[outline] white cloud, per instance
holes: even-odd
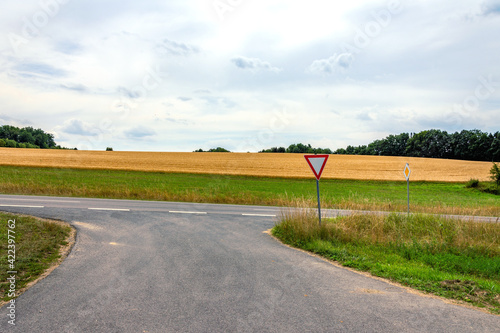
[[[344,72],[348,70],[354,60],[353,54],[349,53],[342,53],[340,54],[335,54],[329,58],[325,59],[314,60],[312,64],[308,67],[308,71],[312,73],[328,74],[332,74],[340,72]]]
[[[67,134],[72,134],[80,136],[96,136],[98,135],[98,131],[95,126],[93,126],[90,124],[82,121],[78,119],[72,119],[65,121],[65,122],[60,128],[61,131]]]
[[[84,136],[92,142],[85,145],[100,150],[109,145],[116,149],[145,150],[140,138],[150,140],[147,150],[193,150],[201,147],[208,149],[205,143],[233,145],[229,149],[257,150],[297,142],[343,144],[361,144],[382,135],[404,131],[417,131],[429,126],[450,130],[474,125],[483,130],[500,129],[500,118],[495,116],[500,108],[500,85],[479,91],[488,98],[478,99],[473,111],[463,108],[457,112],[453,106],[473,97],[482,77],[500,82],[499,43],[494,31],[500,31],[499,0],[469,1],[401,1],[402,7],[390,17],[377,15],[390,10],[389,4],[398,2],[379,0],[357,0],[342,2],[269,0],[265,2],[239,2],[220,19],[210,1],[193,3],[178,0],[106,1],[66,1],[46,23],[33,26],[33,17],[47,12],[38,1],[0,2],[0,28],[5,38],[0,39],[0,122],[38,127],[61,134],[59,144],[70,147],[77,146]],[[279,133],[273,132],[273,113],[284,108],[294,116]],[[8,37],[10,32],[24,39],[14,51]],[[364,45],[360,44],[359,32],[371,34]],[[103,121],[114,124],[111,129]]]
[[[195,46],[170,40],[165,38],[161,43],[157,45],[157,49],[160,53],[164,53],[172,55],[184,56],[188,56],[192,54],[196,54],[200,52],[199,48]]]
[[[259,71],[261,70],[266,71],[277,72],[276,73],[282,70],[271,65],[270,63],[257,58],[250,58],[242,56],[238,56],[231,59],[231,62],[237,67],[241,69],[253,71]]]
[[[137,126],[132,128],[125,131],[124,132],[127,138],[136,139],[141,139],[153,136],[157,133],[152,129],[151,128],[144,126]]]
[[[488,0],[484,1],[481,7],[483,16],[484,15],[499,15],[500,13],[500,1],[498,0]]]

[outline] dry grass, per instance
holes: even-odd
[[[280,218],[282,224],[292,228],[295,236],[303,240],[318,239],[339,241],[343,243],[382,244],[388,245],[401,244],[413,244],[417,243],[428,248],[439,249],[444,246],[462,250],[473,248],[477,251],[492,257],[498,257],[500,253],[500,223],[479,223],[463,219],[449,218],[426,214],[413,214],[409,215],[396,213],[386,214],[363,214],[359,213],[333,218],[323,218],[319,227],[317,210],[308,208],[292,209],[288,208],[281,211]],[[305,207],[306,201],[296,200],[297,207]]]
[[[302,154],[242,153],[194,153],[94,151],[51,150],[0,148],[0,165],[67,168],[104,169],[212,174],[301,178],[311,178],[312,174]],[[416,181],[434,181],[465,182],[472,178],[483,181],[488,180],[491,163],[485,162],[419,158],[339,155],[331,155],[323,174],[322,178],[339,179],[379,180],[404,180],[403,171],[405,164],[409,163],[412,171],[411,180]]]

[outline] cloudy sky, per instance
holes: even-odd
[[[399,0],[304,1],[270,0],[22,0],[2,0],[0,4],[0,125],[31,126],[53,133],[59,145],[98,150],[111,146],[116,150],[166,151],[190,151],[221,146],[233,151],[253,151],[300,142],[333,149],[353,145],[365,144],[388,135],[434,128],[451,132],[476,128],[490,133],[500,129],[500,0]]]

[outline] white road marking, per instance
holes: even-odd
[[[202,212],[186,211],[169,211],[169,213],[186,214],[207,214],[207,212]]]
[[[276,217],[276,215],[266,214],[257,214],[243,213],[242,216],[250,216],[265,217]]]
[[[89,210],[93,210],[110,211],[123,211],[128,212],[131,210],[129,209],[123,209],[107,208],[88,208]]]
[[[4,204],[0,205],[0,207],[10,207],[27,208],[44,208],[44,206],[25,205],[2,205]]]
[[[2,200],[21,201],[40,201],[52,203],[52,202],[71,203],[79,203],[82,201],[66,200],[54,200],[48,199],[40,200],[29,198],[30,199],[20,198],[2,198]]]

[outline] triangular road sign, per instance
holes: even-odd
[[[319,180],[328,159],[329,155],[304,155],[305,158],[310,167],[314,174],[317,180]]]

